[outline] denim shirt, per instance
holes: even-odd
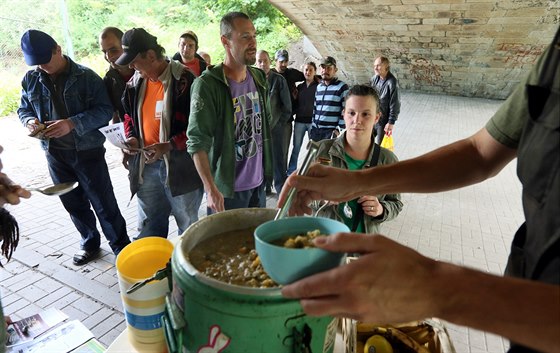
[[[76,145],[78,151],[102,147],[106,137],[97,129],[106,126],[112,116],[113,109],[102,79],[90,69],[75,63],[70,58],[65,57],[70,66],[70,72],[64,88],[64,100],[68,114],[68,118],[74,123],[75,127],[72,131]],[[53,116],[51,100],[51,94],[44,82],[50,79],[47,74],[39,69],[27,71],[22,81],[22,91],[20,107],[17,111],[21,122],[25,125],[36,118],[43,122],[51,120]],[[41,144],[44,150],[48,150],[48,140],[41,140]]]

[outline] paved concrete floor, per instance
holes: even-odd
[[[16,319],[24,317],[46,308],[57,307],[73,319],[81,319],[102,343],[109,345],[125,327],[113,257],[106,242],[102,244],[103,254],[101,258],[82,267],[72,266],[71,257],[78,249],[79,236],[58,198],[35,194],[31,199],[25,200],[17,207],[8,207],[20,223],[22,238],[19,246],[12,259],[0,272],[0,289],[5,312]],[[516,163],[512,162],[495,178],[478,185],[444,193],[416,195],[410,194],[403,195],[405,207],[396,220],[384,224],[383,233],[431,257],[498,274],[503,272],[512,235],[523,219],[520,197],[521,189],[515,174]],[[402,112],[394,134],[396,146],[395,152],[400,159],[413,157],[447,143],[469,135],[480,129],[502,102],[498,101],[405,92],[402,96]],[[26,131],[15,117],[0,119],[0,143],[5,150],[1,157],[7,173],[18,183],[29,187],[50,184],[44,156],[37,141],[26,136]],[[120,164],[120,151],[107,145],[107,158],[115,192],[131,237],[136,235],[136,198],[129,202],[130,196],[126,172]],[[494,335],[455,325],[449,324],[448,329],[458,353],[483,352],[499,353],[507,350],[508,342]],[[174,221],[170,218],[170,237],[177,236]],[[276,199],[270,198],[267,205],[274,207]],[[200,214],[206,213],[203,204]]]

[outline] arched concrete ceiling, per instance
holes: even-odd
[[[505,98],[533,65],[552,39],[560,21],[560,0],[549,1],[539,0],[334,0],[315,1],[294,0],[268,0],[294,22],[310,40],[322,56],[331,55],[339,62],[339,77],[349,83],[366,83],[373,73],[372,64],[375,57],[381,55],[388,57],[391,62],[391,70],[397,75],[401,88],[418,91],[490,98]]]

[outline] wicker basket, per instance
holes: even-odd
[[[345,347],[345,353],[363,353],[357,351],[358,341],[365,342],[368,337],[377,334],[385,337],[391,344],[395,353],[456,353],[445,326],[437,319],[430,319],[408,323],[400,325],[388,325],[380,326],[363,324],[351,319],[344,319],[342,322],[342,337]],[[421,335],[423,339],[418,339]],[[360,332],[357,331],[360,326]]]

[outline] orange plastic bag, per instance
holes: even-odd
[[[383,147],[390,150],[390,151],[394,151],[394,142],[392,134],[389,135],[385,134],[381,143],[381,147]]]

